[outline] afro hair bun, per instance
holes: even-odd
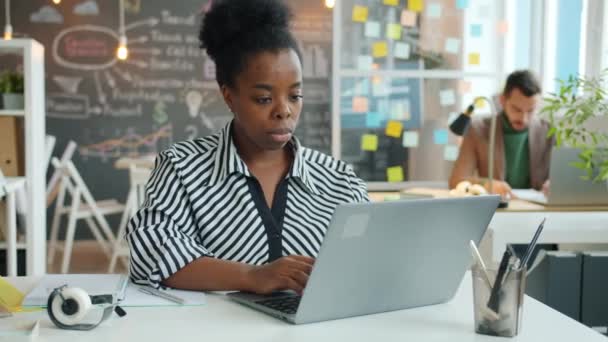
[[[272,32],[288,30],[292,14],[288,6],[281,0],[208,0],[213,2],[208,12],[204,15],[200,35],[200,39],[201,47],[207,50],[207,54],[215,61],[224,49],[233,46],[234,42],[249,34],[254,31],[261,30]]]

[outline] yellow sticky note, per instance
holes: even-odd
[[[378,41],[380,42],[376,42],[373,44],[372,53],[373,57],[386,57],[388,53],[388,45],[386,41]]]
[[[368,17],[368,8],[364,6],[359,5],[355,5],[353,8],[352,15],[352,20],[355,22],[366,22]]]
[[[353,100],[352,110],[356,113],[364,113],[369,111],[369,107],[368,100],[366,97],[354,97]]]
[[[24,298],[24,294],[7,281],[4,278],[0,277],[0,305],[6,307],[9,311],[13,312],[17,310],[21,304]]]
[[[374,134],[365,134],[362,136],[361,143],[361,149],[364,151],[377,151],[378,149],[378,136]]]
[[[470,65],[479,65],[480,63],[480,54],[478,53],[469,53],[468,57],[468,61]]]
[[[383,2],[385,5],[394,6],[398,6],[399,4],[399,0],[383,0]]]
[[[417,12],[422,12],[424,8],[424,1],[422,0],[408,0],[408,8],[410,11]]]
[[[404,172],[402,167],[400,166],[394,166],[396,167],[391,167],[387,168],[387,178],[389,182],[400,182],[404,181]]]
[[[394,121],[390,120],[392,121],[388,121],[385,131],[385,134],[390,137],[400,138],[403,128],[403,124],[399,121]]]
[[[400,24],[390,23],[388,23],[386,28],[386,32],[387,38],[393,39],[394,40],[398,40],[401,38],[402,28]]]

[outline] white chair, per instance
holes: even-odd
[[[49,263],[53,262],[57,247],[57,238],[61,216],[67,213],[68,221],[61,269],[61,273],[67,273],[69,266],[77,221],[83,218],[106,255],[110,256],[115,239],[111,229],[105,217],[107,215],[123,213],[125,206],[114,199],[95,201],[88,188],[70,159],[63,163],[53,156],[51,164],[60,172],[59,189],[51,230],[51,237],[49,245],[48,258]],[[71,196],[71,204],[66,206],[66,192]]]
[[[125,237],[126,229],[129,219],[136,214],[137,210],[145,200],[145,188],[151,174],[151,169],[138,167],[133,164],[129,165],[129,172],[130,186],[129,191],[125,205],[125,209],[121,221],[116,237],[112,255],[108,270],[108,273],[114,273],[115,266],[118,258],[122,257],[121,259],[125,268],[128,268],[128,263],[129,249],[126,243]]]
[[[6,271],[8,276],[17,276],[17,223],[16,218],[17,214],[16,205],[16,193],[25,187],[25,177],[4,178],[1,168],[0,171],[0,199],[6,197],[5,230],[4,234],[6,241]]]

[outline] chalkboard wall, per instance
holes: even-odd
[[[116,198],[124,202],[128,187],[127,171],[114,169],[114,161],[121,157],[155,154],[178,141],[211,134],[225,125],[232,118],[221,98],[215,78],[214,63],[199,47],[198,34],[201,12],[210,4],[200,0],[126,0],[126,31],[130,55],[126,61],[119,61],[114,57],[118,42],[119,0],[63,0],[59,6],[48,0],[12,1],[13,26],[16,35],[34,38],[44,45],[46,55],[47,133],[57,137],[55,155],[60,154],[69,140],[74,140],[79,146],[78,153],[73,159],[96,199]],[[331,11],[325,8],[320,0],[288,0],[296,16],[293,29],[303,51],[305,104],[297,133],[304,145],[329,153],[331,137],[330,97],[331,53]]]

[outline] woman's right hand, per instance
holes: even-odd
[[[270,263],[263,265],[251,267],[247,274],[249,291],[260,294],[269,294],[275,291],[286,290],[292,290],[299,294],[302,294],[312,270],[315,259],[307,256],[289,255],[278,259]]]

